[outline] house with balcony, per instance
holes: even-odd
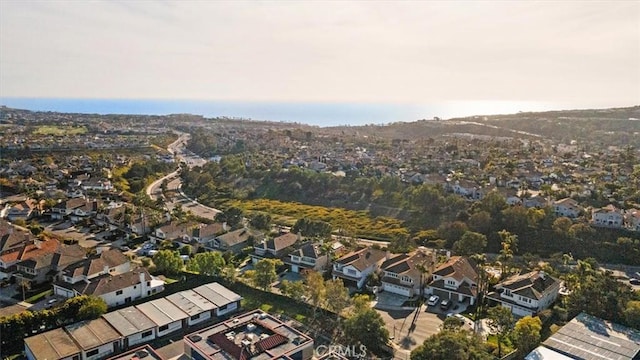
[[[431,273],[434,269],[436,261],[436,253],[423,248],[408,254],[399,254],[393,255],[382,263],[380,268],[382,272],[381,280],[382,284],[382,290],[388,292],[408,297],[412,297],[416,295],[421,295],[421,290],[426,283],[430,280]]]
[[[491,292],[486,296],[492,301],[498,303],[502,306],[510,309],[515,316],[533,316],[552,305],[557,298],[560,287],[560,281],[541,271],[535,271],[524,274],[512,276],[501,282],[495,286],[495,292]]]
[[[290,272],[299,273],[309,270],[320,272],[324,272],[327,268],[328,262],[328,255],[321,250],[321,245],[318,243],[306,242],[289,254],[287,258],[284,259],[284,263],[289,266]]]
[[[454,256],[447,261],[436,268],[433,273],[432,280],[425,289],[425,296],[432,295],[436,295],[443,299],[447,299],[458,302],[468,302],[469,305],[474,305],[477,298],[478,292],[477,284],[478,280],[478,274],[474,267],[466,257]]]
[[[301,235],[289,232],[270,239],[266,239],[261,242],[254,245],[254,251],[251,255],[253,264],[255,264],[260,260],[267,258],[284,260],[284,259],[293,248],[296,243],[300,240],[300,236]]]
[[[611,204],[605,207],[592,210],[592,217],[591,222],[594,226],[621,229],[624,225],[624,218],[623,211]]]
[[[557,217],[558,216],[567,217],[571,219],[577,218],[581,214],[582,209],[576,201],[570,198],[565,198],[553,202],[552,206]]]
[[[368,276],[373,273],[378,271],[383,261],[387,259],[387,252],[369,247],[365,247],[352,252],[334,261],[333,266],[332,275],[333,279],[342,279],[346,285],[354,285],[359,289],[363,287]]]

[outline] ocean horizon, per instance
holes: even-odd
[[[274,121],[299,123],[323,127],[344,125],[353,126],[372,124],[386,124],[396,122],[408,122],[437,117],[443,119],[461,117],[558,110],[567,110],[556,104],[527,101],[452,101],[429,104],[360,103],[278,102],[211,101],[205,100],[147,100],[125,99],[64,99],[42,98],[22,98],[0,97],[0,104],[8,107],[36,111],[47,111],[71,113],[153,115],[186,114],[201,115],[207,118],[230,117],[264,121]]]

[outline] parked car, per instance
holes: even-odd
[[[640,279],[630,279],[629,282],[630,284],[635,285],[640,285]]]
[[[428,300],[427,304],[430,306],[434,306],[438,304],[439,300],[439,296],[435,295],[432,295]]]
[[[450,300],[446,299],[444,299],[440,304],[441,309],[444,310],[448,310],[451,306],[452,304]]]

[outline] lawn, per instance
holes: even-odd
[[[83,126],[59,126],[47,125],[38,126],[34,133],[36,135],[52,135],[56,136],[73,135],[78,135],[87,133],[87,128]]]
[[[52,294],[54,290],[50,289],[48,290],[47,290],[32,296],[26,299],[25,301],[32,304]]]

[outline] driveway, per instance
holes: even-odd
[[[442,321],[436,314],[429,313],[424,311],[424,306],[411,310],[387,310],[375,309],[382,316],[393,343],[396,345],[396,349],[402,353],[407,354],[412,350],[423,343],[429,337],[439,332]]]

